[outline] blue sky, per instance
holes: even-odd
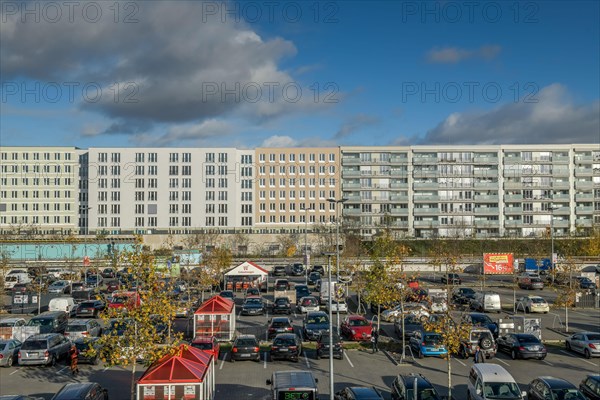
[[[494,2],[362,2],[154,2],[119,2],[118,13],[105,2],[80,3],[80,9],[56,11],[33,1],[27,15],[21,2],[3,2],[0,29],[0,68],[1,76],[0,145],[151,146],[252,147],[273,146],[559,143],[600,143],[600,3],[596,1]]]

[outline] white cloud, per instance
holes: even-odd
[[[432,63],[444,63],[455,64],[462,61],[473,58],[482,59],[488,61],[496,57],[501,52],[501,47],[496,45],[484,45],[477,49],[472,50],[455,47],[435,48],[431,50],[427,53],[427,60]]]
[[[264,140],[260,147],[274,148],[281,147],[294,147],[298,146],[298,142],[290,136],[284,136],[274,135]]]

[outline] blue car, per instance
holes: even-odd
[[[443,343],[442,337],[439,333],[418,331],[410,338],[410,346],[414,353],[418,358],[422,358],[426,356],[437,356],[441,357],[447,355],[448,352]]]

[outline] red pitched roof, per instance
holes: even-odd
[[[195,383],[202,382],[212,362],[212,355],[200,350],[182,343],[176,353],[167,355],[156,362],[146,370],[138,382],[140,384],[182,383]]]
[[[268,271],[256,264],[250,261],[245,261],[249,264],[260,270],[265,273],[268,274]]]
[[[235,306],[234,302],[228,299],[222,297],[218,295],[215,295],[205,302],[196,310],[194,314],[229,314],[234,310]]]

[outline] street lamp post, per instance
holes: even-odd
[[[328,252],[326,253],[321,253],[327,257],[328,261],[328,286],[329,284],[328,293],[328,306],[329,328],[329,358],[330,390],[330,399],[334,399],[334,378],[333,355],[333,339],[332,314],[332,310],[331,269],[331,261],[330,263],[331,256],[335,256],[335,253]]]
[[[307,239],[308,217],[308,212],[314,210],[312,209],[304,209],[305,228],[304,233],[304,250],[305,272],[305,284],[308,285],[308,276],[309,262],[307,246]]]
[[[344,198],[339,199],[329,198],[327,201],[335,204],[335,211],[336,233],[336,249],[335,253],[336,257],[336,279],[339,285],[340,280],[339,273],[340,266],[339,243],[339,225],[340,225],[338,209],[339,210],[338,204],[345,202],[348,199]],[[337,305],[336,309],[337,327],[337,331],[339,336],[340,323],[339,306],[339,299],[336,298]]]

